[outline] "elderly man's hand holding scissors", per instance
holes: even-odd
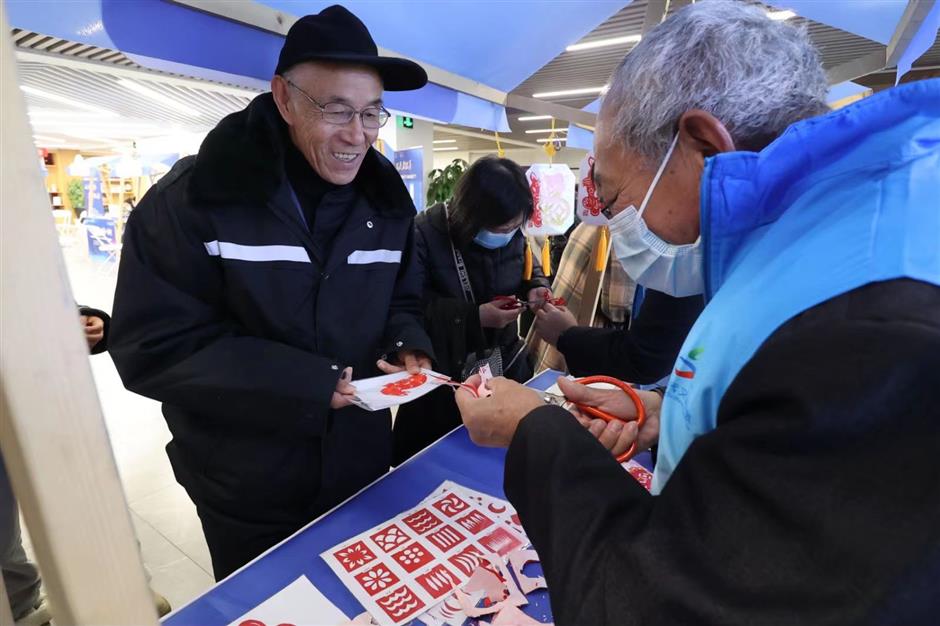
[[[559,386],[568,401],[582,407],[591,407],[613,418],[609,421],[588,416],[586,412],[573,406],[568,408],[584,426],[615,456],[622,457],[636,443],[634,450],[644,450],[654,443],[658,437],[661,400],[659,393],[639,391],[635,392],[644,408],[645,418],[641,428],[637,428],[638,411],[634,400],[620,389],[594,389],[567,379],[559,379]],[[493,393],[487,397],[477,398],[464,389],[457,389],[456,399],[465,425],[473,441],[479,445],[493,447],[506,447],[511,442],[520,421],[532,410],[545,405],[544,394],[503,378],[490,380],[487,386]],[[465,384],[477,388],[481,383],[479,376],[473,376]]]
[[[608,421],[588,415],[576,406],[568,407],[578,420],[583,425],[616,457],[620,457],[629,451],[632,445],[636,442],[635,452],[646,450],[656,443],[659,433],[659,415],[663,397],[657,392],[635,391],[645,408],[645,420],[638,428],[637,421],[637,406],[628,395],[618,389],[605,389],[593,388],[565,378],[559,378],[558,385],[567,400],[575,405],[593,407],[618,419]]]

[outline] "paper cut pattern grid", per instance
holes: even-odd
[[[326,551],[320,555],[367,611],[383,626],[399,626],[440,603],[459,586],[467,582],[489,553],[501,560],[498,555],[529,543],[521,529],[511,521],[516,512],[504,501],[472,491],[448,481],[443,483],[418,505],[381,524]]]

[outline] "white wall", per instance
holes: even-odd
[[[452,163],[453,160],[458,159],[462,159],[471,163],[471,153],[463,151],[445,151],[441,152],[434,152],[433,161],[433,169],[441,169]]]

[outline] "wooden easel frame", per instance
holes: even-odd
[[[32,539],[56,624],[62,625],[156,625],[157,621],[88,361],[88,352],[80,327],[26,115],[25,105],[19,87],[4,6],[0,3],[0,26],[4,35],[0,50],[0,270],[0,448]],[[0,604],[8,602],[5,591]]]

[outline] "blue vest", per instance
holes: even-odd
[[[716,428],[718,408],[729,385],[771,334],[799,313],[865,284],[905,277],[940,285],[940,79],[910,83],[874,95],[844,109],[792,125],[783,135],[760,153],[738,152],[723,154],[707,160],[701,184],[701,225],[707,305],[683,345],[667,389],[661,413],[659,451],[651,490],[658,495],[695,438]]]

